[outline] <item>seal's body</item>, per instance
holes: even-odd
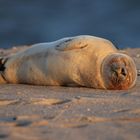
[[[134,63],[132,59],[128,56],[124,54],[119,53],[118,51],[110,41],[104,39],[91,36],[75,36],[77,37],[64,38],[54,42],[37,44],[34,45],[30,48],[22,52],[20,52],[8,58],[2,60],[4,68],[1,72],[0,83],[19,83],[41,85],[52,85],[81,86],[97,88],[106,89],[126,89],[130,88],[135,84],[136,78],[136,68]]]

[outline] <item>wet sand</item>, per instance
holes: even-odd
[[[9,140],[75,140],[73,139],[82,140],[113,140],[125,140],[123,139],[132,140],[140,140],[140,78],[139,76],[135,87],[129,90],[116,91],[110,90],[102,90],[89,88],[77,87],[36,86],[30,85],[25,85],[21,84],[17,85],[8,84],[0,85],[0,139]],[[140,69],[140,49],[126,49],[125,51],[134,58],[137,65],[137,69]],[[7,50],[0,50],[0,55],[2,56],[13,53],[23,48],[14,48]]]

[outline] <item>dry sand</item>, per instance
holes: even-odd
[[[25,85],[14,85],[10,84],[0,85],[0,139],[9,140],[76,140],[126,140],[139,140],[140,138],[140,77],[138,77],[137,84],[133,89],[127,90],[118,91],[108,90],[101,90],[88,88],[74,87],[53,87]],[[140,69],[140,49],[125,49],[134,59],[137,65],[137,68]],[[0,50],[0,55],[3,56],[27,47],[21,48],[13,48],[9,50]]]

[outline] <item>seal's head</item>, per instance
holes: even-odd
[[[133,60],[127,55],[120,53],[116,53],[106,56],[102,64],[101,72],[102,78],[103,76],[104,85],[106,89],[114,89],[119,90],[128,89],[134,86],[137,78],[137,72],[135,64]]]

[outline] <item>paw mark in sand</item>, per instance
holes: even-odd
[[[125,92],[120,95],[122,96],[126,96],[132,93],[128,92]]]
[[[10,135],[7,134],[0,134],[0,138],[6,138]]]
[[[19,100],[7,99],[0,99],[0,106],[11,105],[13,105],[19,103]]]
[[[34,122],[33,121],[32,126],[47,126],[48,125],[48,121],[46,120],[42,120]]]
[[[108,122],[116,122],[114,121],[119,122],[140,122],[140,118],[126,118],[128,117],[120,118],[105,118],[99,117],[92,116],[88,117],[83,117],[79,120],[83,122],[84,121],[90,123],[95,123]]]
[[[115,110],[112,112],[117,113],[129,112],[131,110],[129,109],[122,109],[118,110]]]
[[[138,108],[136,109],[125,109],[115,110],[112,112],[117,113],[127,112],[133,114],[139,114],[140,113],[140,109]]]
[[[140,108],[135,108],[137,109],[133,109],[129,110],[129,113],[134,114],[140,114]]]
[[[69,123],[64,123],[60,125],[57,127],[66,128],[83,128],[88,126],[88,124],[83,124]]]
[[[83,121],[93,123],[101,122],[105,122],[109,120],[108,118],[98,117],[94,116],[90,116],[86,117],[87,116],[80,118],[80,121]]]
[[[63,104],[71,101],[72,100],[64,99],[66,100],[60,99],[53,99],[55,98],[46,99],[42,98],[44,99],[31,99],[31,103],[35,104],[36,105],[54,105]]]
[[[88,126],[88,124],[82,124],[80,125],[76,125],[71,128],[83,128]]]
[[[28,120],[19,120],[21,121],[17,121],[16,126],[23,127],[27,126],[32,124],[32,122]]]
[[[13,122],[17,120],[17,118],[15,117],[0,117],[0,122]]]

